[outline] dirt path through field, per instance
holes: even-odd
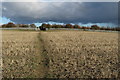
[[[44,77],[46,72],[45,69],[44,65],[43,64],[44,59],[41,56],[41,52],[43,51],[41,47],[42,47],[38,37],[39,37],[39,32],[31,31],[2,31],[2,45],[4,46],[2,46],[3,67],[3,77],[11,78],[15,77],[13,78],[40,78]]]

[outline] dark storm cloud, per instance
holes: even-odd
[[[3,2],[2,5],[2,16],[3,16],[10,19],[11,20],[17,23],[27,23],[44,22],[51,21],[67,23],[80,23],[78,22],[85,23],[117,23],[118,11],[118,6],[117,2],[83,2],[85,3],[77,2],[44,2]]]

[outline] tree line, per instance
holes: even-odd
[[[101,27],[97,25],[92,25],[91,27],[81,26],[77,24],[74,25],[70,24],[60,25],[54,24],[52,25],[43,23],[40,27],[39,25],[39,27],[49,28],[47,29],[52,28],[68,28],[79,29],[88,30],[86,29],[97,30],[107,30],[116,31],[120,31],[120,27]]]
[[[36,28],[36,25],[34,24],[15,24],[11,22],[10,22],[6,24],[4,24],[0,27],[5,28],[18,28],[16,27],[26,28],[31,27],[32,28]]]
[[[77,24],[73,25],[71,24],[59,25],[61,24],[52,24],[54,25],[50,24],[46,24],[44,23],[40,26],[38,27],[41,29],[49,28],[47,29],[54,28],[69,28],[78,29],[89,30],[87,29],[96,30],[107,30],[116,31],[120,31],[120,27],[101,27],[97,25],[92,25],[91,27],[81,26]],[[25,28],[31,27],[32,28],[36,28],[36,25],[34,24],[15,24],[11,22],[7,23],[9,24],[4,24],[3,23],[2,28],[14,28],[18,27]]]

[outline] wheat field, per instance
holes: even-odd
[[[40,53],[39,49],[40,51],[38,44],[39,46],[38,36],[38,32],[24,31],[2,31],[2,49],[3,65],[3,77],[12,78],[34,78],[34,77],[36,78],[43,77],[43,73],[45,73],[41,70],[43,70],[43,67],[41,63],[41,57]]]
[[[45,43],[46,49],[47,52],[48,50],[49,61],[50,59],[49,66],[49,77],[53,77],[58,78],[56,77],[63,78],[114,78],[118,76],[118,65],[117,67],[118,61],[118,34],[116,33],[98,32],[94,32],[76,31],[62,31],[58,32],[47,32],[41,33],[43,39]]]
[[[3,77],[13,78],[41,78],[45,77],[50,78],[114,78],[118,77],[118,65],[117,67],[118,61],[118,35],[117,33],[103,32],[99,32],[79,31],[48,31],[44,32],[38,31],[39,32],[31,31],[10,31],[5,30],[7,31],[2,31],[2,46],[3,69]]]

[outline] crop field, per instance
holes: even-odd
[[[79,31],[61,31],[45,31],[47,32],[41,31],[18,31],[4,30],[6,31],[2,31],[2,48],[3,68],[3,77],[13,78],[41,78],[45,77],[50,78],[97,78],[113,78],[118,77],[118,70],[119,68],[117,64],[118,64],[118,35],[117,33],[103,32],[99,32]]]
[[[118,68],[117,63],[118,65],[118,35],[117,33],[93,32],[75,31],[62,31],[58,32],[47,32],[41,33],[42,38],[45,43],[46,49],[47,52],[48,50],[49,62],[49,77],[69,78],[114,78],[118,76]]]
[[[38,32],[28,31],[13,31],[9,30],[11,31],[2,31],[2,49],[3,65],[3,77],[12,78],[35,78],[33,77],[37,78],[45,76],[44,75],[42,69],[43,71],[43,67],[41,63],[41,58],[42,60],[40,53],[38,37]]]

